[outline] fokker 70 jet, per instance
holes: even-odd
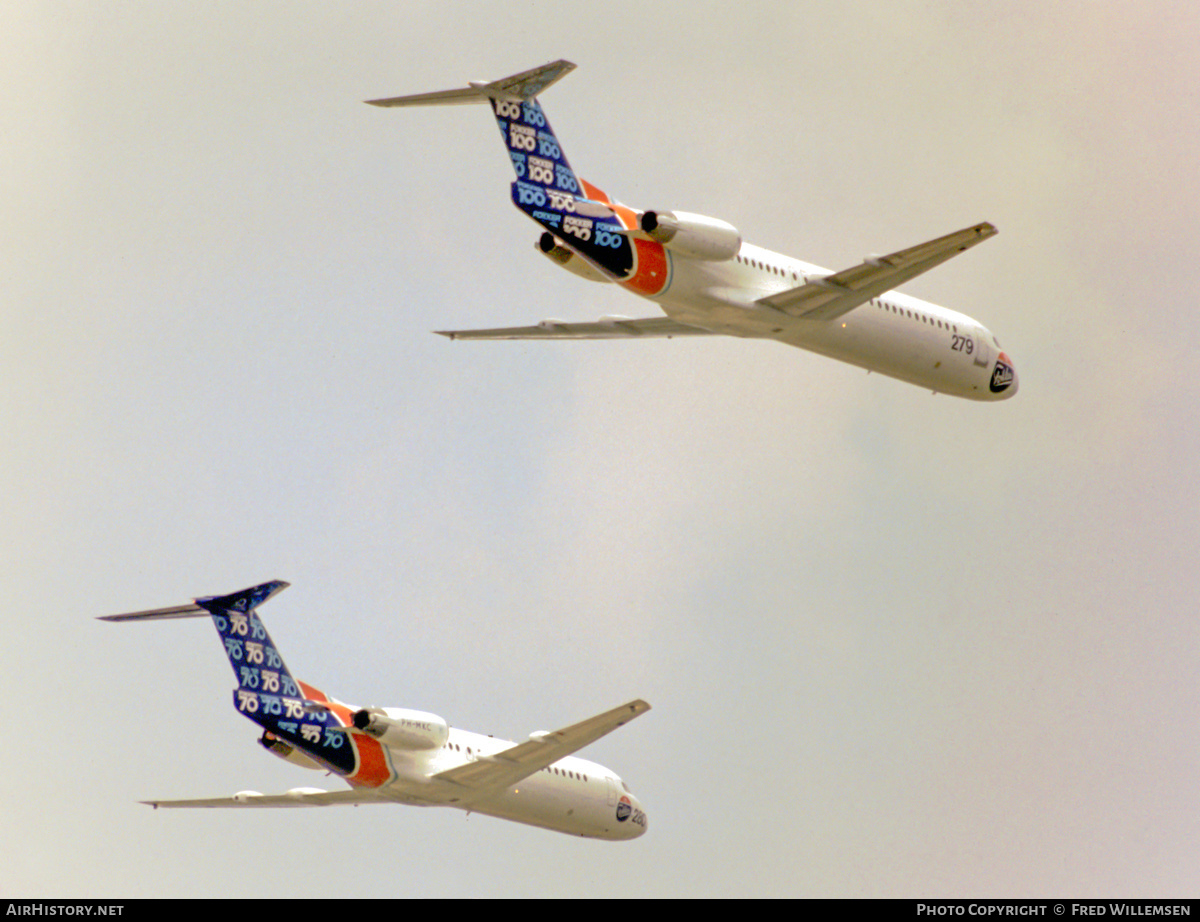
[[[622,778],[603,766],[571,755],[650,709],[639,699],[557,731],[537,731],[518,744],[450,727],[441,717],[417,710],[349,706],[292,677],[257,614],[256,607],[290,584],[275,580],[226,596],[197,598],[193,604],[103,617],[118,622],[208,616],[214,623],[238,684],[232,699],[237,710],[264,730],[259,743],[277,756],[301,766],[336,773],[351,785],[349,790],[330,791],[304,786],[274,796],[246,790],[223,798],[146,801],[154,807],[297,807],[394,803],[428,806],[449,806],[579,836],[612,840],[633,839],[645,833],[648,817]]]
[[[737,228],[722,220],[680,211],[639,211],[615,201],[573,172],[536,96],[576,67],[563,59],[504,79],[471,83],[465,88],[368,101],[386,107],[484,103],[491,105],[517,177],[511,188],[514,204],[544,229],[536,246],[553,261],[589,280],[615,283],[658,304],[665,316],[635,319],[613,315],[588,324],[549,319],[534,326],[443,332],[453,339],[607,339],[719,334],[774,339],[942,393],[977,400],[997,400],[1012,396],[1019,387],[1014,366],[990,331],[968,316],[894,291],[896,287],[997,233],[985,222],[889,255],[869,258],[862,264],[836,273],[744,242]]]

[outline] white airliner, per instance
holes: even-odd
[[[586,279],[618,284],[657,303],[666,316],[637,319],[613,315],[588,324],[549,319],[535,326],[443,332],[452,339],[608,339],[720,334],[777,340],[939,392],[981,401],[1010,398],[1019,388],[1015,368],[991,332],[970,317],[891,290],[996,233],[992,224],[983,223],[889,255],[868,258],[863,264],[835,273],[743,242],[737,229],[723,220],[679,211],[640,211],[620,204],[573,172],[535,96],[576,67],[563,59],[499,80],[471,83],[465,88],[368,101],[384,107],[487,103],[492,107],[517,177],[511,188],[514,204],[545,229],[536,246],[552,260]]]
[[[639,699],[557,731],[538,731],[519,744],[453,728],[438,716],[416,710],[349,706],[292,677],[254,609],[290,584],[276,580],[226,596],[197,598],[193,604],[103,617],[106,621],[131,621],[211,616],[239,684],[232,698],[238,711],[264,729],[259,743],[271,753],[300,766],[337,773],[352,786],[349,790],[329,791],[305,786],[274,796],[246,790],[224,798],[145,801],[155,807],[297,807],[394,803],[424,806],[448,806],[579,836],[612,840],[634,839],[647,831],[645,810],[619,776],[603,766],[571,755],[651,708]]]

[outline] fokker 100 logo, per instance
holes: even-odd
[[[1013,382],[1013,377],[1014,373],[1012,367],[1002,361],[998,361],[993,372],[990,383],[990,389],[992,393],[997,393],[1001,392],[1010,386]]]

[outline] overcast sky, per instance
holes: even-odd
[[[0,235],[0,582],[6,638],[0,687],[10,713],[0,806],[2,896],[1194,896],[1200,887],[1197,409],[1200,13],[1187,2],[489,3],[17,3],[0,12]],[[504,76],[563,56],[580,67],[540,99],[576,171],[629,205],[694,211],[732,221],[749,241],[835,270],[988,219],[1001,234],[904,288],[975,317],[994,331],[1020,371],[1021,393],[1000,405],[954,400],[775,343],[716,338],[637,342],[450,343],[430,330],[656,313],[654,305],[563,272],[532,249],[540,230],[509,203],[510,164],[486,109],[379,110],[360,101]],[[92,617],[233,591],[274,577],[294,584],[260,611],[294,674],[353,704],[420,707],[464,728],[517,740],[643,696],[654,710],[584,752],[625,777],[648,811],[650,831],[633,843],[592,842],[450,810],[152,811],[136,801],[342,784],[269,757],[230,703],[231,676],[214,631],[201,620],[113,626]]]

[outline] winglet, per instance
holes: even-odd
[[[512,100],[530,100],[575,69],[576,65],[568,61],[560,60],[494,81],[473,81],[465,88],[409,95],[390,98],[367,100],[368,104],[383,107],[399,107],[433,105],[453,105],[486,102],[493,99]]]

